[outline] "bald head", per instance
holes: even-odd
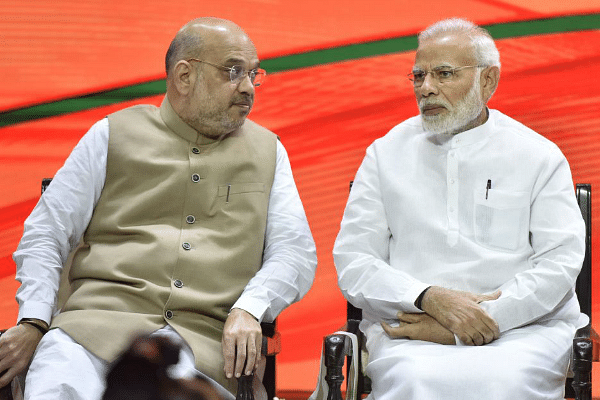
[[[252,43],[244,31],[236,24],[228,20],[210,17],[193,19],[181,28],[172,41],[167,52],[165,59],[165,65],[167,77],[169,76],[174,66],[178,61],[193,58],[201,58],[204,52],[213,48],[227,43],[228,39],[235,38]]]

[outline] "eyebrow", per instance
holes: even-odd
[[[244,64],[245,60],[241,58],[236,57],[232,57],[232,58],[227,59],[224,64],[225,65],[239,65]],[[259,68],[260,66],[260,61],[259,61],[256,67],[252,68],[253,69]]]
[[[436,66],[431,69],[432,71],[435,70],[442,68],[455,68],[455,66],[449,63],[442,63]],[[418,67],[414,66],[412,70],[413,72],[422,71],[422,72],[426,71],[426,70],[420,67]]]

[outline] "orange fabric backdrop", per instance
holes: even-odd
[[[197,2],[183,1],[167,5],[157,1],[101,1],[37,0],[35,8],[14,2],[3,4],[0,28],[3,50],[0,67],[3,84],[0,88],[0,111],[162,77],[164,52],[172,36],[183,23],[199,15],[216,15],[234,20],[248,31],[263,58],[405,34],[413,34],[435,20],[456,15],[468,17],[481,24],[523,20],[575,13],[600,11],[600,1],[534,1],[524,5],[516,1],[458,1],[442,6],[415,10],[415,2],[387,0],[372,4],[349,1],[319,1],[289,2],[281,0],[246,1],[198,6]],[[402,78],[412,65],[413,51],[272,74],[257,93],[257,102],[251,118],[277,132],[288,150],[294,172],[318,248],[319,266],[314,286],[304,300],[286,310],[278,320],[284,343],[278,362],[278,388],[309,390],[316,384],[321,338],[344,323],[344,301],[337,287],[331,252],[345,203],[348,181],[352,179],[367,146],[397,123],[417,112],[409,82]],[[593,75],[600,59],[600,34],[597,30],[498,40],[503,66],[500,88],[490,104],[555,141],[567,156],[576,182],[588,182],[600,189],[600,144],[598,140],[600,85]],[[0,326],[14,325],[16,314],[13,252],[21,235],[23,221],[36,203],[41,177],[53,176],[71,150],[92,123],[112,111],[134,103],[161,103],[160,96],[0,128]],[[598,242],[599,199],[594,206],[594,248]],[[598,273],[594,283],[594,319],[599,315]],[[595,371],[595,396],[600,391],[597,367]],[[599,254],[593,256],[597,266]]]

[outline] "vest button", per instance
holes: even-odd
[[[199,182],[200,180],[200,176],[197,174],[193,174],[191,178],[193,182]]]
[[[186,222],[189,224],[193,224],[195,221],[195,217],[192,215],[188,215],[186,218]]]
[[[193,153],[196,154],[200,154],[200,151],[197,147],[193,147],[192,150]]]
[[[178,279],[174,281],[174,286],[177,288],[182,288],[183,286],[183,282],[180,280]]]
[[[171,310],[167,310],[165,313],[165,317],[168,319],[172,319],[174,315],[172,311]]]
[[[192,247],[190,243],[186,242],[185,241],[182,245],[183,249],[186,250],[190,250]]]

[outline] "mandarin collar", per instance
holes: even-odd
[[[458,148],[470,145],[488,139],[491,134],[494,130],[495,125],[495,114],[491,110],[487,109],[488,113],[488,119],[484,124],[466,131],[454,135],[442,134],[429,134],[437,143],[441,144],[445,147],[454,148]]]
[[[167,126],[171,130],[176,134],[186,140],[200,145],[208,145],[213,144],[219,141],[219,139],[211,139],[199,133],[193,128],[181,119],[172,107],[166,95],[160,107],[160,115],[163,121]]]

